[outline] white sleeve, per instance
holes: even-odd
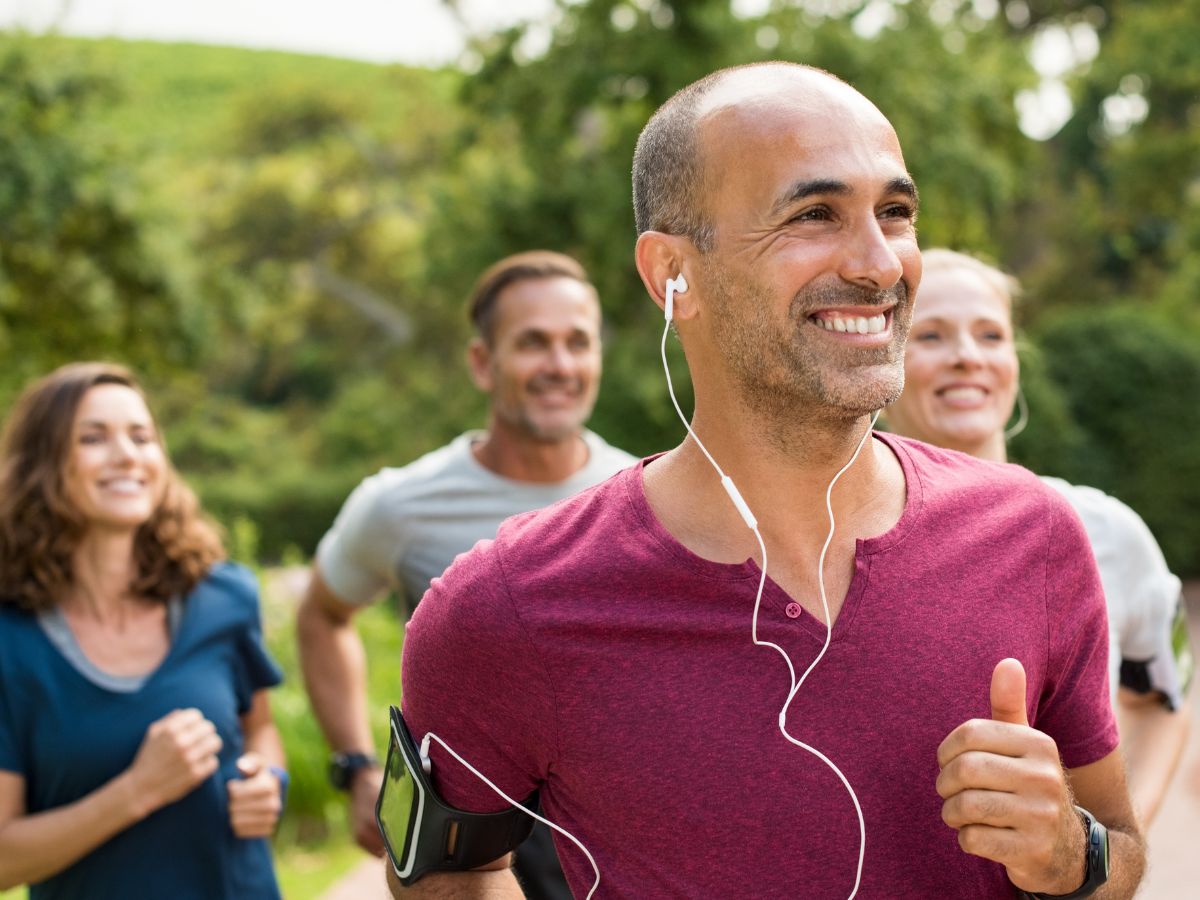
[[[364,480],[348,497],[331,528],[322,539],[317,549],[316,560],[322,576],[331,589],[344,601],[353,605],[368,605],[385,589],[398,584],[398,560],[404,551],[405,538],[403,513],[396,508],[396,499],[388,469]]]

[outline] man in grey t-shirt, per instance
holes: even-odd
[[[595,403],[601,369],[600,312],[597,294],[579,263],[569,257],[546,251],[532,251],[502,259],[482,274],[471,297],[470,312],[476,331],[468,355],[472,379],[490,397],[487,431],[469,433],[401,468],[387,468],[364,480],[351,495],[319,546],[309,586],[299,609],[297,628],[305,685],[321,728],[335,753],[331,773],[337,785],[350,793],[350,819],[357,843],[378,856],[384,850],[373,816],[381,779],[367,716],[365,654],[352,618],[389,588],[399,590],[407,616],[433,580],[477,541],[494,536],[502,519],[545,506],[603,480],[636,460],[583,427]],[[536,834],[518,854],[517,866],[530,897],[569,897],[546,833]]]

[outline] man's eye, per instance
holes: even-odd
[[[880,216],[884,218],[893,218],[906,219],[911,221],[915,221],[917,213],[916,209],[910,205],[897,203],[887,206],[880,212]]]
[[[798,213],[790,218],[788,222],[820,221],[828,220],[831,216],[831,212],[828,208],[821,206],[806,209]]]

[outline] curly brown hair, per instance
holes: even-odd
[[[96,385],[113,384],[129,387],[145,399],[144,393],[129,369],[105,362],[82,362],[65,365],[27,386],[13,407],[0,438],[0,603],[35,612],[56,606],[74,582],[73,555],[88,525],[67,497],[64,478],[77,411],[87,391]],[[139,527],[134,540],[135,577],[129,587],[131,594],[161,601],[188,593],[225,554],[216,526],[201,512],[198,500],[171,465],[164,446],[167,489],[150,519]]]

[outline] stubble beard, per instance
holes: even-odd
[[[571,417],[550,422],[539,421],[524,402],[517,401],[515,410],[496,409],[497,414],[534,443],[545,444],[559,444],[573,439],[581,434],[593,410],[595,400],[595,396],[581,400],[582,404]],[[562,379],[565,384],[574,379]]]
[[[852,422],[897,400],[904,386],[903,350],[911,318],[911,302],[904,281],[887,290],[873,290],[849,284],[811,287],[800,291],[790,303],[784,330],[771,318],[772,300],[762,286],[751,281],[734,286],[723,273],[711,281],[714,310],[720,322],[720,350],[743,395],[746,406],[764,419],[772,442],[790,446],[796,430],[814,421]],[[892,306],[892,337],[887,346],[869,349],[847,345],[841,347],[818,333],[807,317],[817,309],[835,306]]]

